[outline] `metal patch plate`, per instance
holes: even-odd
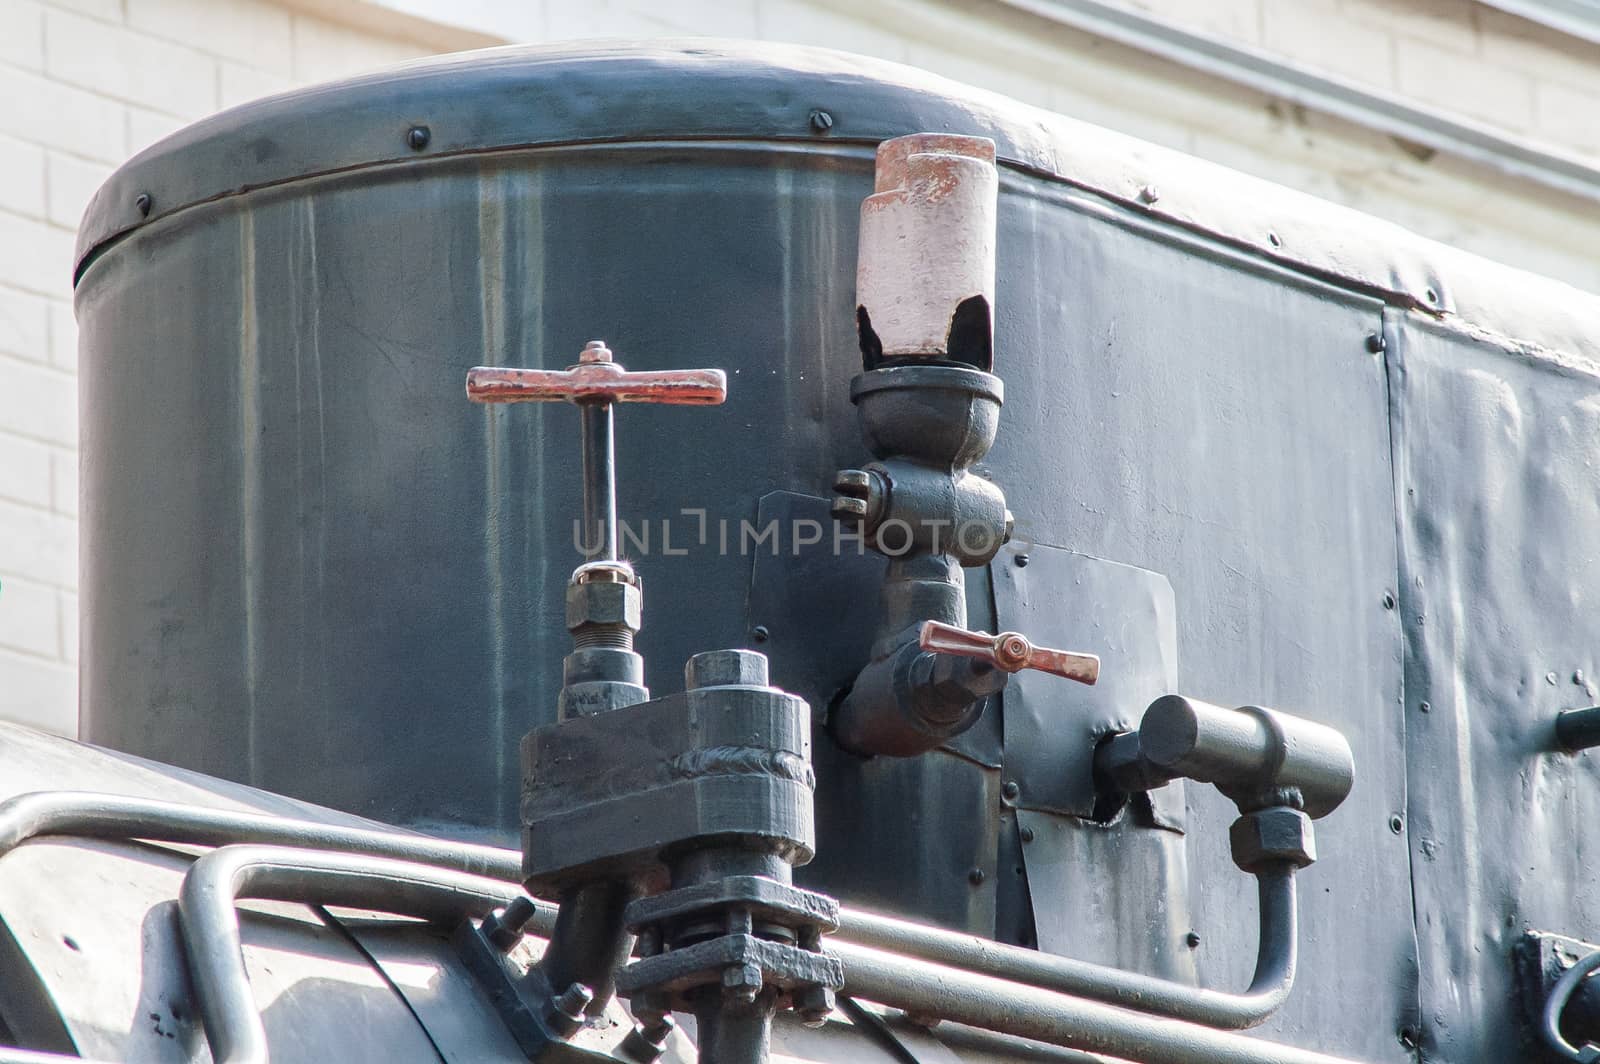
[[[1174,597],[1169,581],[1157,573],[1047,546],[1019,546],[1002,554],[992,566],[997,625],[1004,630],[1021,632],[1034,644],[1097,654],[1102,661],[1098,682],[1091,688],[1029,669],[1014,675],[1003,697],[1004,777],[1021,791],[1013,804],[1020,808],[1088,817],[1094,810],[1093,756],[1097,742],[1106,735],[1136,728],[1146,706],[1155,698],[1174,691],[1177,681],[1177,642]],[[1184,806],[1181,780],[1150,793],[1161,824],[1182,829]]]
[[[1194,927],[1189,904],[1189,865],[1182,835],[1151,829],[1126,815],[1110,826],[1043,812],[1019,810],[1016,818],[1026,840],[1021,847],[1033,909],[1038,946],[1041,951],[1192,983],[1197,975],[1195,952],[1186,947],[1185,937]],[[1230,948],[1251,948],[1243,942],[1225,944]]]
[[[1150,701],[1175,689],[1178,677],[1175,602],[1170,582],[1161,574],[1048,546],[1017,544],[992,564],[996,624],[1044,645],[1100,655],[1100,680],[1090,688],[1030,670],[1016,674],[1003,697],[1004,781],[1015,783],[1020,866],[998,869],[998,890],[1025,876],[1037,947],[1043,951],[1194,981],[1194,958],[1183,939],[1190,929],[1186,854],[1180,837],[1185,817],[1184,782],[1175,781],[1136,800],[1109,826],[1090,821],[1097,802],[1091,766],[1096,743],[1107,734],[1135,728]]]

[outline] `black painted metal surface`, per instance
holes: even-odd
[[[1555,711],[1594,703],[1574,673],[1593,674],[1594,377],[1548,357],[1551,345],[1592,354],[1593,304],[1317,206],[939,81],[803,51],[649,48],[586,56],[541,50],[417,67],[220,116],[113,177],[86,220],[78,297],[83,349],[83,730],[91,740],[401,823],[514,836],[518,738],[554,717],[579,481],[570,432],[537,410],[482,411],[460,397],[462,372],[475,363],[562,367],[597,334],[634,370],[707,363],[729,370],[729,403],[692,418],[641,408],[618,416],[618,489],[648,601],[639,643],[656,694],[670,694],[690,653],[745,644],[770,654],[773,682],[823,708],[865,660],[881,559],[831,556],[825,494],[834,472],[864,459],[846,386],[859,366],[852,321],[856,216],[877,138],[929,128],[996,136],[1002,152],[996,366],[1007,387],[998,442],[980,471],[1004,487],[1022,540],[1135,566],[1166,578],[1175,596],[1176,690],[1222,705],[1273,704],[1341,729],[1355,746],[1356,791],[1317,831],[1322,860],[1304,873],[1300,985],[1266,1030],[1285,1041],[1380,1062],[1414,1059],[1402,1038],[1420,1027],[1429,1060],[1501,1059],[1516,1040],[1509,944],[1526,921],[1584,938],[1598,916],[1583,862],[1599,783],[1581,758],[1548,753]],[[1253,884],[1227,856],[1232,805],[1209,788],[1188,787],[1185,833],[1008,808],[1004,706],[943,750],[903,763],[849,761],[817,732],[819,858],[798,876],[866,904],[1014,938],[1027,922],[996,881],[1024,861],[1038,933],[1063,952],[1220,986],[1244,986],[1254,951]],[[969,626],[1008,625],[987,572],[968,573]],[[1421,325],[1425,287],[1471,318],[1454,332]],[[1289,206],[1281,253],[1251,235]],[[126,216],[124,199],[147,187],[155,205],[148,223]],[[1164,188],[1161,210],[1130,206],[1146,181]],[[827,136],[805,120],[821,104],[839,117]],[[407,148],[405,130],[430,123],[429,150]]]
[[[1600,663],[1600,510],[1600,369],[1508,355],[1492,346],[1395,316],[1388,323],[1397,487],[1403,531],[1400,603],[1407,635],[1406,737],[1409,788],[1404,832],[1410,849],[1420,954],[1424,1057],[1433,1060],[1517,1059],[1529,1051],[1517,1025],[1512,950],[1530,927],[1592,941],[1600,919],[1600,882],[1594,874],[1600,816],[1600,774],[1591,755],[1562,752],[1553,726],[1560,711],[1593,705],[1595,670]]]

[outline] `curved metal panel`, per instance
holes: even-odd
[[[98,259],[78,288],[84,325],[84,732],[96,739],[409,825],[450,824],[511,838],[516,824],[514,752],[518,737],[552,716],[562,655],[561,595],[577,507],[576,418],[566,409],[485,412],[459,395],[466,367],[484,362],[560,366],[600,332],[632,369],[669,368],[710,351],[729,373],[728,405],[707,410],[625,409],[617,417],[621,513],[650,544],[631,546],[644,577],[646,682],[676,689],[682,661],[718,645],[770,650],[781,683],[799,622],[831,624],[825,613],[770,616],[747,603],[755,549],[738,532],[773,491],[813,495],[862,457],[846,386],[857,365],[850,313],[857,207],[871,183],[866,157],[766,145],[597,146],[439,161],[425,170],[333,176],[190,210],[138,231]],[[997,446],[981,471],[1005,486],[1022,535],[1167,574],[1178,596],[1179,689],[1231,704],[1265,702],[1327,720],[1351,735],[1362,777],[1350,802],[1319,830],[1325,860],[1306,875],[1306,984],[1277,1022],[1287,1041],[1388,1060],[1411,993],[1405,849],[1386,827],[1403,802],[1396,615],[1381,607],[1395,575],[1391,474],[1382,366],[1364,339],[1377,327],[1379,305],[1234,255],[1047,180],[1003,177],[996,358],[1008,390]],[[921,768],[832,775],[820,757],[822,856],[830,839],[961,829],[965,852],[941,850],[938,891],[952,905],[937,919],[992,928],[1001,832],[999,771],[948,752]],[[1246,877],[1237,875],[1223,841],[1232,807],[1211,792],[1191,789],[1187,866],[1207,985],[1243,984],[1255,935]],[[855,854],[831,881],[851,902],[908,906],[907,871],[834,841],[834,855]],[[1342,966],[1374,973],[1361,986],[1334,985]],[[870,781],[896,772],[931,773],[904,786]],[[1353,907],[1375,914],[1356,935],[1343,917]]]
[[[733,140],[788,141],[801,150],[870,146],[897,135],[933,130],[982,135],[996,140],[998,159],[1017,170],[1072,185],[1315,276],[1328,277],[1532,346],[1578,353],[1600,361],[1600,345],[1585,324],[1598,305],[1595,297],[1419,237],[1404,229],[1243,174],[904,66],[834,51],[785,45],[702,40],[507,47],[428,59],[332,85],[316,86],[246,104],[195,124],[152,146],[114,174],[92,200],[80,229],[76,260],[79,277],[110,243],[191,208],[289,182],[365,168],[392,168],[411,181],[427,171],[422,161],[567,144]],[[810,115],[824,109],[832,124],[816,127]]]

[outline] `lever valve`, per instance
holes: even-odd
[[[971,631],[936,621],[925,621],[918,632],[921,650],[984,660],[1009,674],[1028,669],[1037,670],[1088,685],[1097,683],[1100,661],[1096,655],[1034,646],[1025,636],[1014,632],[1003,632],[996,635]]]
[[[631,372],[618,363],[603,340],[587,343],[576,365],[560,370],[481,366],[468,371],[465,390],[472,401],[489,404],[565,401],[580,409],[583,500],[582,548],[587,560],[576,568],[566,590],[566,619],[575,647],[565,659],[558,711],[562,719],[619,709],[648,699],[642,659],[633,649],[634,637],[642,622],[642,590],[630,564],[619,559],[613,409],[615,403],[651,403],[671,405],[716,405],[726,398],[726,374],[717,368]]]

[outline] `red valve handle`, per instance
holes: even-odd
[[[568,401],[578,403],[650,403],[674,405],[716,405],[725,401],[727,391],[726,374],[720,369],[699,369],[631,372],[611,361],[611,352],[601,344],[593,343],[582,352],[580,364],[564,370],[529,369],[481,366],[468,371],[465,389],[470,400],[482,403],[502,403]]]
[[[1003,632],[997,635],[971,631],[931,620],[923,623],[919,632],[919,646],[926,651],[983,659],[1006,672],[1014,673],[1026,669],[1038,670],[1088,685],[1097,683],[1100,661],[1096,655],[1033,646],[1025,636],[1012,632]]]

